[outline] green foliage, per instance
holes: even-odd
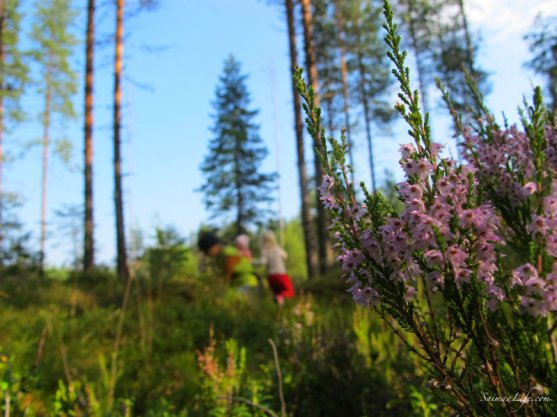
[[[29,70],[25,53],[21,50],[20,41],[20,36],[21,30],[20,25],[21,19],[20,4],[20,0],[8,0],[4,2],[4,12],[1,44],[3,48],[3,60],[0,72],[0,94],[4,108],[4,120],[1,121],[3,128],[9,127],[23,119],[24,115],[20,105],[20,99],[29,81]]]
[[[195,275],[197,268],[195,259],[186,245],[185,240],[172,225],[164,228],[157,228],[155,232],[155,245],[146,249],[141,259],[147,270],[150,277],[158,288],[174,278],[190,277]]]
[[[204,417],[209,416],[280,416],[279,383],[269,339],[276,341],[288,416],[318,417],[324,415],[342,415],[348,417],[413,415],[405,383],[406,376],[420,373],[409,360],[406,349],[381,327],[375,314],[355,309],[341,290],[310,296],[302,295],[279,309],[269,297],[248,299],[232,292],[211,276],[199,281],[185,279],[163,283],[160,298],[150,297],[146,285],[134,285],[125,321],[112,408],[108,406],[115,321],[125,286],[113,275],[103,272],[92,276],[45,282],[18,279],[11,285],[1,284],[0,317],[0,390],[10,392],[12,415],[59,416],[85,415],[96,417],[118,415],[163,417],[170,416]],[[366,354],[361,346],[370,346]]]
[[[214,122],[212,129],[214,136],[209,142],[208,154],[201,166],[201,170],[205,177],[205,183],[198,189],[203,195],[203,200],[213,219],[218,218],[223,225],[231,221],[236,225],[236,234],[245,233],[249,225],[258,224],[265,220],[269,213],[267,204],[274,200],[271,193],[276,174],[260,173],[261,165],[268,153],[258,133],[258,126],[253,122],[258,111],[250,109],[250,98],[246,84],[246,76],[241,74],[240,63],[231,55],[225,62],[224,70],[216,90]]]
[[[307,271],[305,262],[306,256],[303,237],[303,230],[300,220],[296,219],[291,220],[286,222],[284,229],[284,249],[288,255],[286,262],[286,267],[290,276],[297,281],[304,281],[307,277]]]
[[[31,248],[30,242],[31,238],[30,233],[26,230],[16,214],[20,206],[19,201],[12,196],[4,195],[4,203],[2,207],[2,216],[0,222],[0,274],[4,275],[15,275],[32,270],[38,266],[38,256]]]
[[[39,92],[45,96],[51,96],[51,107],[45,111],[65,117],[75,117],[75,113],[72,99],[77,90],[77,75],[69,63],[78,40],[69,32],[69,27],[77,13],[72,9],[70,0],[41,0],[35,4],[35,13],[31,36],[37,46],[32,54],[40,69],[41,77]]]

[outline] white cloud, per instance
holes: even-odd
[[[520,37],[528,32],[532,25],[536,16],[540,14],[546,16],[557,15],[557,1],[553,0],[469,0],[465,5],[468,18],[471,24],[475,27],[481,29],[482,33],[486,36],[492,37],[493,42],[503,42]]]

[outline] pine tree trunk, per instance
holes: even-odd
[[[351,136],[350,121],[350,114],[349,112],[350,108],[348,91],[347,70],[343,33],[343,26],[339,0],[335,0],[335,21],[337,32],[337,41],[340,58],[341,80],[342,84],[343,108],[345,123],[345,130],[349,154],[350,164],[352,168],[352,182],[354,179],[354,169],[355,169],[353,153],[353,145]]]
[[[116,220],[117,260],[117,268],[118,276],[122,278],[127,278],[129,274],[127,259],[123,205],[122,179],[121,158],[121,109],[122,93],[121,89],[122,73],[123,47],[123,18],[124,0],[117,0],[116,9],[115,59],[114,74],[114,179],[114,197]]]
[[[51,65],[49,62],[45,82],[46,86],[45,97],[45,106],[43,116],[43,137],[42,174],[41,197],[40,239],[40,253],[39,264],[41,275],[44,274],[45,253],[46,239],[46,217],[47,195],[48,154],[49,140],[50,118],[52,95],[52,84]]]
[[[83,265],[84,271],[91,271],[94,267],[94,234],[93,211],[93,145],[92,141],[93,123],[93,71],[94,49],[94,24],[95,0],[88,0],[87,21],[86,46],[86,63],[85,86],[85,113],[84,136],[84,182],[85,211],[84,226],[84,242]]]
[[[302,8],[302,21],[304,33],[304,44],[306,63],[306,67],[310,84],[315,94],[315,106],[320,107],[317,69],[313,36],[311,2],[310,0],[300,0]],[[325,274],[330,264],[330,260],[332,253],[329,246],[327,233],[328,223],[326,210],[319,199],[319,195],[316,193],[317,221],[317,228],[319,261],[320,273]],[[314,160],[315,170],[315,179],[317,183],[321,182],[323,175],[323,171],[318,154],[315,152]],[[318,137],[318,141],[323,140]]]
[[[4,117],[4,106],[3,93],[0,96],[0,254],[2,251],[4,237],[3,218],[5,203],[3,188],[3,165],[4,153],[3,149]],[[4,0],[0,0],[0,68],[4,68],[5,59],[4,36],[5,15],[4,12]],[[0,92],[4,91],[4,73],[3,70],[0,74]],[[0,267],[3,267],[3,256],[0,256]]]
[[[244,209],[244,201],[242,192],[241,173],[241,162],[240,153],[241,151],[238,137],[236,138],[235,161],[235,173],[236,180],[235,184],[237,195],[237,202],[236,225],[236,234],[237,236],[245,232],[244,225]]]
[[[293,0],[285,0],[288,28],[290,56],[290,66],[293,95],[293,105],[295,120],[296,144],[298,173],[301,204],[301,219],[304,236],[304,240],[306,255],[306,265],[309,279],[316,277],[318,270],[318,262],[315,244],[315,232],[310,210],[311,205],[308,184],[306,167],[300,97],[297,92],[293,75],[297,67],[297,50],[293,4]]]
[[[468,24],[467,16],[465,11],[464,0],[458,0],[460,12],[463,28],[465,38],[467,57],[468,70],[472,76],[475,76],[474,69],[474,54],[472,42]]]
[[[362,100],[362,104],[364,111],[364,118],[366,130],[366,135],[368,147],[369,158],[372,188],[372,192],[375,193],[377,188],[376,187],[376,181],[374,159],[373,147],[371,131],[371,124],[370,111],[369,107],[368,98],[365,91],[364,80],[365,70],[361,53],[358,53],[358,67],[360,78],[359,86],[360,88],[360,93]]]
[[[408,18],[409,32],[414,53],[418,75],[419,88],[422,100],[421,100],[424,113],[429,113],[428,99],[427,86],[425,80],[425,75],[426,71],[423,65],[421,56],[422,52],[418,42],[414,15],[415,11],[414,4],[415,0],[408,0]]]

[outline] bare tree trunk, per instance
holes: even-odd
[[[316,277],[318,270],[318,262],[315,244],[315,234],[314,227],[310,210],[311,206],[306,167],[301,109],[300,98],[297,92],[293,75],[297,67],[297,50],[293,4],[293,0],[285,0],[288,28],[290,56],[290,66],[293,95],[293,104],[295,120],[296,144],[298,173],[301,204],[301,220],[304,236],[304,241],[306,253],[306,265],[309,279]]]
[[[475,76],[474,69],[474,52],[470,33],[464,4],[464,0],[458,0],[459,7],[460,11],[465,39],[467,55],[468,70],[472,76]]]
[[[0,251],[4,240],[3,215],[5,204],[4,205],[3,180],[3,165],[4,153],[3,149],[4,117],[4,105],[3,94],[0,94]],[[5,55],[5,51],[3,38],[5,21],[4,6],[4,0],[0,0],[0,68],[4,68]],[[1,71],[0,76],[0,91],[4,91],[4,80],[5,76],[4,71]],[[3,258],[0,256],[0,268],[3,264]]]
[[[337,30],[337,42],[339,50],[342,87],[343,103],[343,109],[345,121],[345,130],[349,154],[350,164],[352,168],[352,182],[354,179],[354,171],[355,169],[353,153],[353,145],[351,136],[350,117],[349,109],[350,111],[347,75],[347,68],[344,43],[343,34],[344,34],[339,0],[335,0],[335,22]]]
[[[362,104],[364,111],[364,117],[366,129],[366,134],[368,149],[371,176],[372,192],[375,193],[377,188],[376,185],[376,181],[374,159],[373,147],[371,131],[371,122],[369,105],[367,97],[363,80],[364,80],[365,69],[363,63],[361,53],[358,53],[358,67],[360,75],[361,80],[359,84],[360,89],[360,93],[362,100]]]
[[[423,109],[425,113],[429,112],[428,98],[427,87],[425,79],[425,70],[422,62],[421,53],[422,52],[419,45],[415,25],[414,14],[415,10],[414,5],[415,0],[408,0],[408,18],[409,32],[414,53],[418,75],[418,79]]]
[[[235,184],[237,195],[237,202],[236,225],[236,235],[239,235],[245,233],[244,224],[244,201],[242,191],[242,186],[240,178],[241,163],[240,156],[241,150],[239,144],[239,139],[237,139],[236,144],[234,160],[235,178]]]
[[[117,258],[117,270],[119,277],[124,278],[129,277],[129,272],[127,258],[123,205],[122,177],[121,160],[121,109],[122,93],[121,89],[122,71],[123,49],[123,18],[124,0],[117,0],[116,7],[116,23],[115,46],[114,81],[114,188],[114,197],[116,220]]]
[[[93,211],[93,145],[92,141],[93,123],[93,72],[94,50],[94,24],[95,0],[88,0],[86,47],[86,65],[85,88],[85,96],[84,155],[85,185],[84,183],[85,205],[84,232],[84,253],[83,266],[85,271],[91,271],[94,267],[94,234]]]
[[[317,69],[313,36],[311,2],[310,0],[300,0],[302,8],[302,19],[304,34],[304,45],[307,71],[310,84],[315,94],[315,106],[320,107]],[[319,266],[321,274],[325,274],[330,264],[331,252],[328,241],[327,229],[328,225],[326,210],[319,199],[318,193],[316,199],[317,214]],[[323,176],[323,171],[318,154],[315,152],[314,164],[315,166],[315,180],[319,184]],[[322,138],[317,138],[317,140],[322,140]]]
[[[52,81],[51,70],[51,64],[49,61],[45,83],[46,84],[45,101],[45,105],[43,117],[43,148],[42,163],[43,161],[42,172],[41,201],[40,239],[40,269],[41,275],[44,274],[45,253],[46,237],[46,217],[47,195],[48,154],[49,140],[50,116],[52,96],[51,85]]]

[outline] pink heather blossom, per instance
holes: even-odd
[[[544,198],[544,211],[546,216],[553,218],[553,217],[557,217],[557,192],[556,192],[552,190],[552,193],[548,196]]]
[[[323,175],[321,184],[317,189],[321,195],[325,195],[329,193],[333,186],[335,182],[333,177],[327,175]]]
[[[401,160],[401,166],[408,176],[414,175],[418,175],[423,176],[427,174],[433,170],[433,165],[427,160],[422,158],[416,161],[410,158],[406,158]]]
[[[506,274],[498,269],[503,255],[499,248],[504,242],[502,236],[509,231],[493,206],[498,200],[486,198],[486,190],[508,205],[534,204],[528,197],[539,191],[534,181],[536,168],[528,137],[513,127],[502,131],[493,131],[488,142],[468,131],[464,133],[464,152],[469,164],[461,165],[449,158],[438,160],[436,176],[432,176],[434,167],[412,144],[400,145],[401,165],[408,180],[397,185],[404,207],[401,214],[382,219],[382,227],[374,225],[364,204],[351,204],[334,195],[335,178],[324,176],[319,190],[324,205],[343,215],[335,217],[336,227],[344,227],[344,232],[351,235],[344,241],[345,234],[335,233],[341,254],[338,258],[342,271],[352,285],[350,291],[357,304],[372,306],[381,300],[377,277],[405,283],[404,301],[411,302],[417,292],[416,281],[421,278],[433,292],[442,289],[448,279],[464,291],[473,278],[483,282],[489,309],[494,310],[504,300],[519,299],[522,310],[534,315],[545,315],[549,311],[557,311],[557,271],[545,275],[540,273],[530,264],[525,264],[512,271],[509,298],[500,282]],[[533,216],[527,231],[544,245],[547,254],[557,257],[557,181],[543,200],[543,212]],[[548,171],[557,175],[557,131],[549,129],[546,134],[552,137],[547,155]],[[442,144],[432,143],[429,150],[434,158],[442,151]],[[477,201],[484,201],[483,205],[477,207]]]
[[[453,267],[454,273],[454,279],[458,289],[462,288],[462,283],[467,282],[465,283],[469,283],[472,272],[470,269],[464,267],[456,266],[458,267]]]
[[[403,158],[407,158],[416,152],[416,151],[413,145],[411,144],[404,144],[400,146],[399,151],[401,154]]]
[[[549,255],[555,257],[557,257],[557,234],[555,233],[554,233],[546,237],[546,250]]]
[[[337,260],[341,262],[342,270],[344,272],[349,272],[357,270],[364,258],[361,252],[357,248],[352,250],[346,250],[344,253],[337,257]]]
[[[531,233],[533,234],[537,233],[546,234],[549,228],[548,221],[544,216],[533,215],[532,221],[529,225],[527,230]]]
[[[353,218],[355,221],[359,222],[361,219],[366,213],[367,208],[365,204],[356,204],[351,210],[350,214]]]
[[[399,191],[401,195],[405,200],[414,199],[422,199],[423,195],[423,189],[420,184],[411,184],[407,182],[404,182],[397,184]]]
[[[437,250],[430,250],[426,252],[425,251],[424,256],[429,266],[434,267],[440,266],[444,261],[443,255],[441,251]]]
[[[436,184],[437,188],[441,191],[441,195],[449,195],[453,193],[455,187],[454,186],[446,177],[443,177],[438,180]]]
[[[535,193],[537,188],[535,183],[533,182],[528,182],[523,186],[521,190],[521,194],[523,197],[527,197]]]
[[[447,249],[446,255],[453,268],[459,268],[465,262],[468,257],[467,253],[460,247],[457,245],[452,245]]]
[[[439,143],[431,143],[430,149],[432,157],[437,157],[443,149],[445,146]]]
[[[531,278],[538,278],[538,273],[535,267],[530,264],[531,263],[527,263],[515,269],[512,274],[513,278],[513,283],[520,285],[524,285],[527,280]]]
[[[506,297],[504,291],[500,288],[493,284],[488,283],[487,290],[490,297],[487,304],[488,308],[492,311],[495,311],[497,307],[500,302],[505,300]]]
[[[444,286],[444,277],[441,272],[435,271],[427,274],[425,278],[427,282],[429,282],[431,286],[435,289],[438,287],[442,289]]]
[[[336,199],[333,195],[321,195],[320,199],[323,203],[324,207],[328,209],[337,209],[340,207]]]
[[[413,299],[415,296],[417,292],[415,288],[408,286],[410,287],[406,287],[405,292],[404,300],[408,303],[410,303]]]

